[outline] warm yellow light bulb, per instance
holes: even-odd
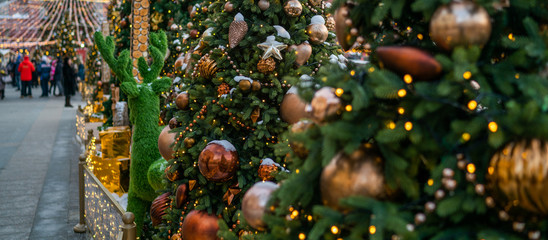
[[[405,113],[405,109],[403,107],[399,107],[398,109],[398,113],[400,114],[404,114]]]
[[[352,106],[350,105],[346,105],[345,110],[349,112],[352,111]]]
[[[407,93],[405,89],[400,89],[397,93],[399,97],[405,97]]]
[[[369,227],[369,231],[371,235],[375,234],[376,232],[376,227],[373,225]]]
[[[488,125],[489,130],[492,132],[496,132],[498,130],[498,126],[496,122],[490,122]]]
[[[470,102],[469,100],[468,107],[470,110],[475,110],[477,106],[477,102],[475,100],[471,100]]]
[[[408,131],[411,131],[413,127],[413,124],[411,122],[407,122],[404,124],[404,128]]]
[[[422,34],[418,34],[417,37],[420,41],[421,40],[423,39],[423,35]]]
[[[404,82],[408,84],[411,84],[413,80],[411,75],[407,74],[405,74],[404,77]]]
[[[389,129],[395,129],[396,125],[394,122],[389,122],[387,126]]]
[[[432,186],[434,184],[434,180],[432,179],[428,179],[427,184],[429,185],[427,186]]]
[[[331,228],[331,232],[334,234],[338,234],[339,232],[339,230],[337,226],[332,226]]]
[[[298,237],[299,237],[300,240],[304,240],[306,237],[307,236],[303,233],[300,233]]]
[[[352,75],[350,76],[354,76],[356,72],[354,71],[356,70],[351,70],[350,74]]]
[[[344,92],[345,91],[341,88],[337,88],[335,91],[336,96],[341,97]]]
[[[373,67],[371,67],[367,70],[371,73],[375,71],[375,68]]]
[[[463,73],[463,78],[467,80],[471,78],[472,74],[470,71],[465,71],[467,72]]]
[[[291,218],[294,219],[298,217],[299,213],[297,210],[294,210],[291,214]]]
[[[465,132],[466,133],[461,134],[463,135],[461,136],[464,141],[469,141],[471,137],[471,135],[470,134]]]
[[[474,173],[476,169],[475,165],[473,163],[469,163],[467,166],[467,171],[470,173]]]

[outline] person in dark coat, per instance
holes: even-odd
[[[62,70],[63,74],[63,80],[64,84],[63,85],[65,97],[65,107],[73,107],[70,102],[70,97],[75,94],[75,90],[76,82],[75,80],[76,76],[76,72],[73,66],[73,63],[71,59],[67,57],[65,57],[63,62],[63,66]]]
[[[63,95],[63,86],[62,88],[63,82],[63,63],[61,57],[57,57],[59,58],[57,59],[53,78],[54,78],[53,83],[59,90],[59,94],[57,95],[55,93],[55,86],[52,93],[52,94],[56,96],[61,96]]]
[[[37,61],[34,59],[32,59],[31,62],[35,67],[36,70],[32,73],[31,86],[33,88],[39,87],[38,86],[38,81],[40,69],[40,64],[37,64]]]
[[[13,70],[14,76],[13,80],[15,83],[14,87],[17,87],[17,90],[15,91],[19,91],[21,88],[21,75],[19,70],[19,66],[21,62],[21,55],[18,55],[15,62],[13,66]]]
[[[0,98],[2,101],[5,97],[5,85],[4,77],[8,75],[7,74],[5,70],[1,68],[0,69]]]
[[[49,60],[47,56],[43,56],[40,65],[40,83],[42,90],[42,95],[39,97],[48,97],[48,83],[50,79],[51,65],[49,64]]]

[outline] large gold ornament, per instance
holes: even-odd
[[[278,60],[282,60],[282,58],[281,51],[287,48],[287,45],[284,44],[277,41],[276,41],[274,36],[268,36],[266,41],[257,45],[261,50],[265,51],[262,57],[264,59],[266,59],[272,56]]]
[[[450,50],[457,46],[484,45],[489,39],[491,31],[491,25],[490,18],[486,10],[482,7],[470,1],[454,1],[437,9],[431,19],[430,26],[430,37],[437,45],[446,50]]]
[[[350,49],[351,45],[352,44],[348,41],[352,38],[349,34],[348,26],[345,23],[349,15],[350,11],[350,6],[345,5],[337,9],[334,15],[335,29],[337,40],[339,44],[345,51]]]
[[[312,23],[307,27],[307,34],[308,32],[310,42],[314,44],[321,44],[327,40],[328,34],[328,30],[326,26],[325,25],[325,21],[322,16],[318,15],[315,16],[311,18]]]
[[[215,60],[211,59],[208,55],[204,55],[199,61],[197,64],[198,66],[198,70],[201,76],[206,79],[212,79],[215,75],[218,69],[217,69]]]
[[[267,208],[267,203],[269,200],[273,191],[275,191],[279,186],[272,182],[257,182],[246,192],[243,198],[242,203],[242,209],[243,215],[246,220],[250,226],[259,230],[263,230],[266,225],[263,219],[265,213]]]
[[[284,10],[287,15],[293,17],[297,17],[301,15],[303,8],[301,3],[297,0],[289,0],[284,6]]]
[[[298,96],[296,88],[292,87],[286,94],[283,99],[280,108],[280,113],[282,120],[290,124],[293,124],[297,122],[302,118],[306,118],[310,116],[310,114],[306,112],[306,103]]]
[[[320,180],[320,186],[323,204],[334,209],[343,211],[348,210],[339,205],[339,200],[353,196],[360,196],[369,197],[377,199],[382,199],[387,196],[389,191],[385,183],[385,178],[383,170],[383,161],[379,154],[374,151],[371,146],[367,146],[355,151],[350,155],[341,152],[335,156],[327,166],[323,169]]]
[[[539,215],[544,216],[548,215],[548,142],[543,141],[536,139],[511,142],[501,150],[496,153],[492,156],[487,176],[488,186],[488,190],[504,210],[519,215]],[[524,209],[529,214],[524,214]]]
[[[323,87],[315,93],[313,98],[311,102],[312,110],[312,117],[316,123],[322,123],[334,116],[341,109],[342,105],[340,100],[335,94],[335,89],[328,87]]]
[[[275,70],[276,66],[276,63],[274,59],[270,57],[266,59],[260,59],[257,65],[257,68],[259,72],[264,73],[269,73]]]
[[[229,31],[229,42],[230,48],[235,48],[244,37],[248,30],[248,26],[244,19],[243,15],[239,12],[234,18],[233,22],[230,24]]]
[[[233,177],[239,166],[239,161],[238,154],[234,146],[229,142],[225,140],[221,140],[219,141],[213,141],[209,142],[199,155],[198,164],[200,172],[210,181],[217,182],[223,182],[227,181]]]
[[[299,66],[301,66],[308,61],[312,53],[312,49],[311,45],[306,42],[301,43],[303,44],[295,45],[291,45],[289,48],[290,51],[295,51],[296,58],[295,63]]]
[[[270,2],[267,0],[259,0],[258,5],[261,10],[264,11],[268,9],[270,5]]]
[[[184,240],[219,240],[220,238],[216,236],[219,229],[218,223],[218,219],[215,215],[211,215],[204,211],[192,210],[184,219],[182,226],[182,235],[184,236]]]
[[[175,103],[178,109],[183,110],[187,108],[189,103],[189,96],[187,92],[183,92],[179,94],[178,94],[175,100]]]

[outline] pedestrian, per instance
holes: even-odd
[[[54,77],[54,83],[57,88],[58,88],[59,94],[55,94],[55,87],[53,94],[56,96],[62,96],[63,94],[63,63],[61,57],[58,57],[55,68]]]
[[[4,69],[0,69],[0,100],[3,100],[5,97],[5,85],[4,77],[7,75],[5,70]]]
[[[31,87],[34,88],[38,87],[38,81],[40,69],[40,64],[37,64],[37,61],[34,59],[31,60],[31,61],[33,65],[34,65],[36,69],[35,70],[32,74]]]
[[[21,55],[18,55],[14,64],[12,70],[14,74],[14,79],[13,77],[15,83],[14,87],[17,87],[16,91],[19,91],[21,88],[21,86],[19,66],[21,62]]]
[[[6,66],[7,72],[11,79],[12,86],[15,87],[16,87],[16,85],[14,73],[14,68],[15,62],[13,57],[10,57],[8,62]]]
[[[51,67],[49,64],[49,60],[47,56],[43,56],[42,59],[40,66],[40,83],[42,90],[42,95],[39,97],[48,97],[48,83],[50,80]]]
[[[50,80],[48,81],[50,82],[49,91],[50,94],[55,95],[55,90],[56,86],[54,77],[55,75],[55,71],[58,59],[53,59],[53,60],[51,64]],[[53,87],[53,91],[52,93],[52,89]]]
[[[26,55],[25,54],[23,62],[19,65],[18,70],[20,73],[20,78],[22,87],[21,88],[21,98],[25,98],[28,94],[29,98],[32,98],[31,85],[32,75],[34,71],[35,73],[35,66],[30,62],[29,57],[30,56]]]
[[[78,73],[79,81],[85,81],[85,69],[84,64],[83,64],[81,59],[79,59],[78,68]]]
[[[64,87],[65,101],[65,107],[73,107],[70,102],[70,97],[75,94],[75,90],[74,89],[76,85],[75,79],[76,77],[76,71],[74,68],[73,63],[71,59],[67,57],[65,57],[63,62],[63,66],[62,68],[64,84],[63,89]]]

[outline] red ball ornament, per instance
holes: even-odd
[[[199,156],[199,160],[198,162],[200,171],[208,180],[216,182],[223,182],[227,181],[233,177],[239,167],[239,163],[238,154],[235,147],[229,142],[225,140],[210,141],[207,146],[203,149]]]
[[[184,236],[184,240],[215,240],[220,239],[216,236],[219,229],[218,223],[218,219],[215,215],[210,215],[203,211],[193,210],[184,218],[182,226],[182,235]]]

